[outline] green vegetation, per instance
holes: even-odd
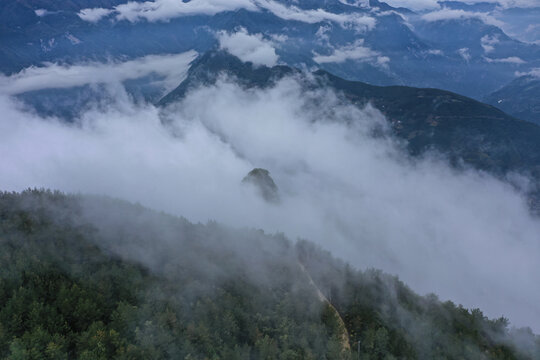
[[[506,319],[489,320],[478,310],[469,311],[450,302],[440,303],[435,296],[420,297],[395,278],[375,270],[359,271],[339,261],[306,240],[292,243],[281,235],[268,236],[257,230],[233,230],[214,223],[203,225],[148,210],[143,207],[105,198],[65,195],[55,192],[31,190],[20,193],[0,193],[0,358],[19,359],[354,359],[519,359],[540,358],[540,340],[528,330],[510,331]],[[520,349],[513,344],[512,338],[519,335]],[[359,340],[361,353],[357,354]]]

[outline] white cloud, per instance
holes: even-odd
[[[524,64],[527,62],[522,59],[518,57],[514,57],[500,58],[494,59],[487,57],[485,57],[485,60],[490,63],[501,63],[520,64]]]
[[[525,72],[516,72],[515,75],[518,76],[531,76],[540,79],[540,68],[534,68],[529,71]]]
[[[472,12],[459,9],[455,9],[443,8],[443,9],[427,13],[421,16],[424,21],[431,22],[449,20],[477,19],[482,21],[487,24],[496,26],[501,27],[505,24],[491,15],[487,13],[477,12]]]
[[[313,59],[316,62],[320,64],[325,63],[342,63],[348,60],[354,60],[374,63],[384,67],[391,60],[385,56],[381,56],[379,52],[373,50],[367,47],[363,46],[364,42],[363,39],[359,39],[355,43],[338,48],[334,48],[330,55],[323,55],[316,53]]]
[[[383,67],[387,67],[389,62],[390,62],[390,58],[386,56],[378,56],[376,60],[376,62],[379,66]]]
[[[304,10],[294,6],[286,6],[274,0],[193,0],[186,2],[175,0],[157,0],[153,1],[137,2],[132,1],[116,6],[114,10],[99,8],[82,10],[78,15],[84,20],[95,22],[114,11],[118,20],[124,20],[135,22],[144,19],[151,22],[160,21],[167,21],[174,18],[185,16],[202,14],[207,15],[214,15],[221,12],[243,9],[250,11],[257,11],[266,10],[283,19],[311,23],[315,23],[327,21],[338,23],[343,27],[352,28],[361,31],[372,29],[376,23],[375,18],[363,14],[351,12],[338,14],[319,9]]]
[[[189,64],[197,54],[194,50],[186,53],[171,55],[150,55],[137,59],[119,63],[90,63],[75,65],[62,65],[50,63],[43,67],[31,67],[24,69],[18,73],[10,76],[0,75],[0,94],[14,95],[30,91],[51,88],[68,88],[87,84],[110,83],[139,78],[152,73],[167,77],[163,86],[169,89],[179,84],[187,70]]]
[[[463,0],[461,1],[467,4],[488,3],[493,3],[505,9],[512,8],[525,8],[540,7],[538,0]]]
[[[394,7],[404,7],[419,12],[437,9],[441,8],[440,7],[441,0],[385,0],[386,3]],[[492,3],[506,9],[518,7],[522,8],[539,7],[538,0],[460,0],[460,2],[471,5],[481,3]]]
[[[529,214],[524,199],[511,187],[485,174],[473,171],[458,172],[436,158],[410,159],[401,144],[388,135],[385,118],[377,111],[345,105],[330,91],[309,91],[288,78],[271,88],[263,90],[248,90],[226,82],[194,91],[180,104],[162,113],[152,105],[135,105],[123,93],[112,93],[115,103],[109,109],[85,111],[76,124],[68,124],[27,113],[0,95],[0,151],[4,159],[0,163],[0,190],[20,190],[30,187],[49,187],[65,191],[104,194],[126,199],[202,222],[212,219],[236,226],[260,228],[269,232],[283,231],[292,238],[300,237],[314,240],[360,268],[377,267],[396,274],[414,289],[421,292],[433,292],[469,307],[480,307],[490,316],[506,315],[515,323],[540,328],[540,310],[536,301],[540,296],[537,275],[540,271],[540,221]],[[281,204],[268,204],[240,183],[245,174],[255,166],[269,169],[280,190]],[[373,129],[382,129],[384,136],[372,137]]]
[[[35,13],[38,17],[42,17],[47,15],[51,13],[48,10],[44,9],[37,9],[36,8]]]
[[[428,50],[427,53],[431,55],[441,56],[444,55],[443,51],[438,49],[430,49],[432,50]]]
[[[234,11],[242,8],[252,11],[257,11],[258,9],[252,0],[193,0],[186,2],[175,0],[157,0],[153,1],[137,2],[132,1],[116,6],[117,19],[133,22],[143,19],[150,21],[166,21],[177,17],[202,14],[211,15],[226,11]]]
[[[82,41],[70,33],[68,32],[64,35],[73,45],[77,45],[81,43]]]
[[[465,61],[469,62],[471,60],[471,56],[469,50],[469,48],[460,48],[457,52]]]
[[[338,0],[343,4],[357,7],[364,8],[368,8],[369,6],[369,0]]]
[[[328,44],[329,40],[329,33],[331,32],[332,28],[331,26],[325,24],[320,26],[315,34],[315,36],[319,42],[326,43]]]
[[[375,26],[376,22],[375,18],[358,13],[342,13],[340,14],[332,13],[322,9],[308,10],[301,9],[294,6],[289,6],[289,7],[272,0],[254,0],[258,6],[271,12],[275,15],[286,20],[293,20],[308,23],[317,23],[327,21],[338,23],[343,27],[348,27],[357,29],[358,31],[362,31],[371,29]]]
[[[258,65],[275,66],[279,58],[275,51],[274,45],[272,41],[264,39],[262,34],[249,34],[245,28],[241,28],[237,31],[232,33],[228,33],[224,31],[218,32],[218,39],[220,44],[220,48],[236,56],[244,62],[248,61]]]
[[[383,1],[390,5],[394,7],[404,7],[412,10],[417,11],[431,10],[441,8],[437,0],[387,0]]]
[[[493,36],[487,35],[486,35],[481,38],[481,45],[484,50],[485,53],[489,53],[491,52],[495,49],[494,45],[498,44],[500,41],[498,35]]]
[[[278,43],[284,43],[288,41],[289,39],[290,38],[286,35],[282,34],[271,34],[269,35],[273,42]]]
[[[88,8],[86,9],[82,9],[77,15],[83,20],[88,22],[95,23],[99,21],[103,18],[106,17],[113,12],[112,10],[103,8]]]

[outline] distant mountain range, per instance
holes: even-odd
[[[275,51],[277,62],[295,67],[320,68],[347,79],[367,82],[376,85],[402,85],[440,88],[480,99],[512,81],[516,71],[525,72],[540,66],[540,45],[518,41],[502,29],[515,29],[516,22],[531,25],[520,32],[530,37],[535,28],[534,8],[520,12],[515,9],[502,9],[490,4],[468,5],[462,2],[440,2],[440,8],[413,11],[403,7],[394,7],[379,1],[316,0],[312,1],[264,0],[232,1],[226,5],[194,0],[168,8],[159,1],[142,3],[132,2],[127,5],[119,0],[85,1],[5,0],[0,6],[0,71],[11,74],[31,65],[37,66],[46,61],[75,62],[116,58],[132,58],[150,54],[178,53],[192,49],[204,52],[220,45],[220,34],[244,31],[249,36],[260,34],[260,40]]]
[[[497,107],[512,115],[521,119],[526,120],[540,124],[540,78],[532,75],[525,75],[514,80],[507,85],[489,95],[485,98],[485,102]]]
[[[19,359],[481,359],[540,359],[540,337],[527,328],[510,328],[506,317],[490,319],[479,309],[468,309],[433,295],[418,295],[398,278],[367,267],[381,267],[422,288],[472,307],[488,305],[483,311],[506,311],[538,326],[534,272],[538,273],[540,196],[540,8],[533,0],[446,1],[376,0],[5,0],[0,1],[0,104],[7,116],[0,118],[4,153],[0,193],[0,358]],[[98,195],[71,195],[27,186],[57,187],[64,191],[123,196],[137,204]],[[352,263],[339,260],[311,241],[317,241]],[[246,228],[230,228],[211,219]]]
[[[450,161],[456,165],[462,163],[502,176],[511,171],[528,173],[540,181],[540,126],[526,121],[519,120],[494,107],[460,95],[443,90],[400,86],[381,87],[342,79],[323,70],[313,72],[314,80],[304,78],[306,87],[332,88],[342,94],[346,100],[362,107],[369,103],[381,111],[390,123],[395,134],[406,141],[410,153],[417,156],[434,149],[449,157]],[[204,54],[193,63],[185,80],[175,89],[160,100],[159,105],[166,106],[182,99],[188,91],[198,86],[214,84],[220,75],[226,74],[247,87],[267,87],[287,75],[302,75],[301,71],[285,66],[265,67],[243,62],[239,59],[225,52],[219,51]]]

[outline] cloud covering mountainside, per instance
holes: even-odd
[[[540,318],[536,301],[540,293],[535,278],[538,268],[540,222],[530,214],[523,194],[511,186],[477,170],[455,170],[436,152],[414,160],[404,149],[405,144],[393,136],[383,115],[370,106],[360,109],[345,102],[330,89],[306,91],[292,75],[265,89],[245,89],[232,79],[223,79],[212,85],[194,89],[179,103],[165,110],[143,102],[134,102],[121,84],[112,81],[105,87],[110,101],[92,103],[71,124],[53,117],[43,118],[7,96],[1,98],[0,150],[5,159],[0,165],[0,187],[6,190],[20,190],[33,186],[119,197],[202,222],[212,219],[235,226],[262,228],[269,232],[282,231],[289,236],[311,239],[360,268],[377,267],[398,275],[419,292],[432,292],[470,307],[481,306],[489,316],[507,315],[514,324],[538,327],[531,319]],[[254,167],[268,168],[280,192],[280,203],[268,203],[259,197],[255,189],[242,183],[242,178]],[[175,69],[175,73],[186,72],[186,67]],[[525,176],[520,181],[526,186]]]
[[[0,0],[0,357],[49,358],[319,359],[362,360],[407,358],[532,359],[540,350],[540,284],[540,26],[539,0],[386,0],[95,0]]]
[[[540,66],[540,45],[536,25],[539,5],[529,1],[451,2],[435,1],[387,3],[375,1],[304,1],[300,2],[269,0],[193,0],[189,1],[163,0],[132,2],[107,1],[95,3],[48,2],[35,0],[22,2],[10,0],[0,5],[0,17],[3,21],[2,32],[7,35],[0,43],[0,72],[15,73],[29,66],[42,66],[44,62],[84,62],[178,53],[193,49],[204,52],[216,47],[226,47],[227,37],[237,37],[235,43],[245,51],[255,51],[256,39],[266,45],[255,58],[267,65],[278,62],[298,67],[320,67],[345,78],[383,85],[394,84],[447,89],[479,99],[513,80],[516,72],[525,72]]]

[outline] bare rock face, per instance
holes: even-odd
[[[255,168],[248,173],[243,179],[242,182],[245,184],[251,184],[256,187],[259,193],[266,201],[270,202],[275,203],[279,202],[278,188],[270,175],[269,171],[265,169],[259,168]]]

